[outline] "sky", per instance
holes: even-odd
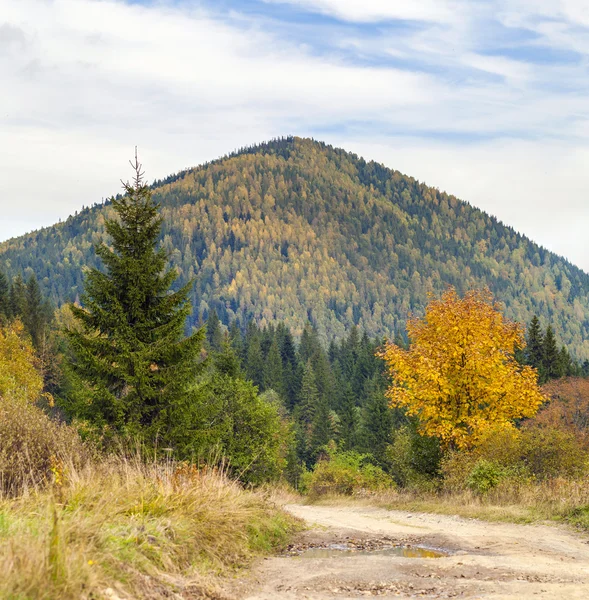
[[[0,0],[0,241],[52,223],[120,191],[120,180],[131,176],[128,161],[137,145],[148,179],[156,179],[218,157],[237,148],[284,135],[309,136],[375,160],[470,202],[589,272],[589,76],[589,0]]]

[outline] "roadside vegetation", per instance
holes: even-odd
[[[424,317],[409,321],[408,330],[411,344],[407,349],[391,342],[379,353],[387,364],[392,382],[387,391],[392,405],[403,407],[411,423],[392,431],[382,461],[386,474],[394,483],[383,488],[379,480],[358,477],[354,485],[344,486],[350,480],[345,453],[329,452],[324,459],[330,466],[320,463],[305,478],[311,500],[324,501],[337,494],[398,508],[501,520],[530,521],[541,519],[563,521],[589,529],[589,455],[588,432],[589,382],[582,378],[553,379],[541,388],[538,381],[546,380],[546,369],[539,370],[521,361],[542,348],[546,338],[533,326],[528,334],[533,344],[527,348],[523,328],[503,319],[500,308],[487,292],[473,291],[460,298],[450,289],[442,298],[431,302]],[[329,474],[330,485],[326,485],[325,472]],[[361,472],[361,461],[357,462],[357,474]],[[549,347],[554,347],[548,329]]]
[[[280,550],[300,525],[280,509],[285,487],[309,501],[366,501],[392,507],[522,521],[553,518],[589,529],[589,379],[564,375],[589,373],[589,364],[576,364],[564,346],[560,350],[550,324],[544,331],[536,318],[527,329],[506,319],[488,291],[476,289],[461,296],[451,287],[391,341],[371,339],[354,326],[345,337],[325,347],[316,328],[308,323],[297,338],[285,323],[261,326],[256,323],[222,323],[213,308],[202,328],[189,327],[191,283],[180,286],[165,249],[158,244],[162,221],[137,161],[134,180],[112,204],[115,217],[104,223],[109,237],[95,247],[103,267],[86,271],[85,292],[76,303],[54,310],[41,296],[35,276],[24,273],[10,281],[0,276],[0,599],[93,598],[223,597],[214,579],[246,566],[254,557]]]

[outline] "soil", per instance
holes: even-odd
[[[290,505],[286,510],[306,521],[310,527],[283,555],[267,559],[254,569],[252,576],[239,584],[233,593],[244,600],[317,600],[371,597],[392,598],[536,599],[540,600],[589,599],[589,535],[550,525],[522,525],[484,522],[472,519],[352,506],[314,506]],[[378,551],[392,546],[417,546],[440,550],[447,554],[439,558],[413,558],[389,555]],[[305,550],[312,548],[328,548],[334,545],[348,549],[339,555],[331,553],[326,558],[306,557]]]

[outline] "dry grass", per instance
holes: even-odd
[[[537,483],[518,483],[511,480],[506,481],[484,496],[478,495],[468,490],[454,491],[424,492],[395,489],[385,492],[350,497],[334,496],[324,496],[312,502],[323,504],[350,504],[379,506],[392,509],[441,514],[457,515],[468,518],[478,518],[483,520],[522,523],[549,521],[565,522],[584,529],[589,529],[589,478],[574,480],[557,478]]]
[[[170,598],[223,597],[206,583],[207,578],[246,565],[254,556],[274,550],[284,544],[297,524],[273,503],[269,492],[257,493],[247,491],[214,470],[198,470],[191,466],[171,463],[146,465],[139,460],[113,458],[79,468],[68,464],[57,467],[53,488],[16,499],[0,499],[0,598],[29,599]]]

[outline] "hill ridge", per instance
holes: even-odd
[[[544,324],[550,322],[578,359],[589,357],[589,276],[565,258],[555,254],[473,205],[375,162],[315,140],[290,136],[233,151],[228,155],[153,182],[154,198],[161,203],[163,217],[162,242],[183,281],[198,276],[192,299],[195,308],[194,325],[214,307],[225,323],[237,317],[242,323],[251,316],[263,324],[281,320],[298,332],[308,318],[317,326],[324,341],[340,337],[354,324],[373,335],[392,335],[403,327],[409,312],[422,312],[428,292],[438,293],[450,283],[460,290],[487,285],[504,304],[508,317],[526,322],[537,312]],[[91,247],[104,236],[104,217],[113,209],[106,203],[88,207],[61,223],[0,243],[0,269],[13,275],[20,271],[34,272],[56,302],[74,299],[82,287],[82,266],[96,264]]]

